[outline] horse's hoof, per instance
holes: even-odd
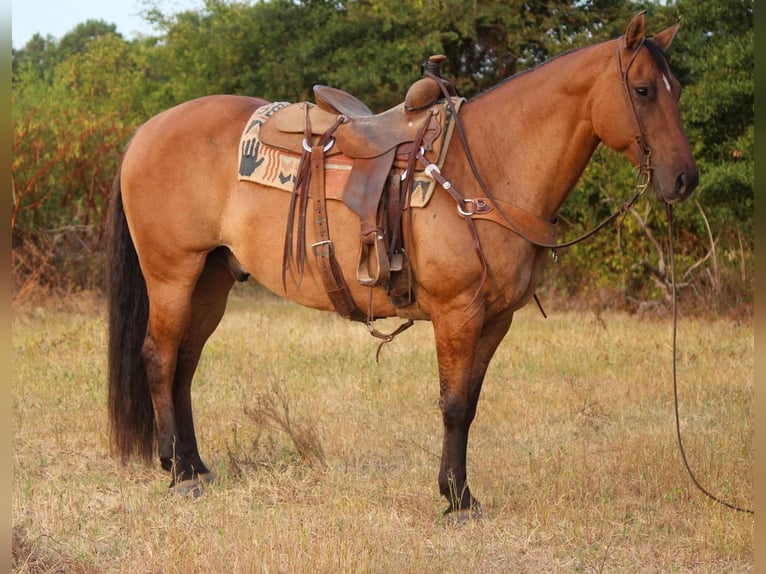
[[[217,482],[217,477],[211,472],[201,474],[197,474],[195,478],[199,480],[201,483],[208,484],[213,484]]]
[[[181,481],[169,487],[169,494],[182,497],[191,497],[195,499],[201,496],[204,491],[203,485],[204,479],[196,477],[195,478]]]
[[[461,509],[463,510],[454,511],[444,516],[444,523],[447,525],[453,525],[457,526],[472,522],[478,521],[482,517],[482,513],[472,509]]]
[[[456,510],[449,508],[444,512],[444,520],[446,525],[461,525],[473,521],[477,521],[482,518],[483,514],[481,506],[475,499],[469,508]]]

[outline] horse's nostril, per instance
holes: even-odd
[[[698,184],[698,172],[695,170],[681,172],[677,177],[674,186],[674,196],[683,198],[691,194]]]

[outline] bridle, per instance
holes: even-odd
[[[621,46],[625,41],[624,36],[617,40],[617,60],[621,83],[623,87],[623,91],[633,113],[637,129],[635,140],[641,151],[642,160],[638,168],[640,173],[646,174],[646,177],[651,181],[652,168],[651,163],[651,156],[652,152],[646,141],[640,118],[630,91],[628,83],[628,73],[641,49],[644,47],[646,39],[643,36],[638,44],[631,54],[627,65],[623,72]]]

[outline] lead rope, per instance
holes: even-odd
[[[669,249],[669,259],[671,271],[672,293],[672,312],[673,316],[672,337],[672,371],[674,398],[674,407],[677,438],[680,452],[687,472],[695,486],[705,495],[714,501],[724,506],[739,512],[754,514],[754,510],[740,507],[725,501],[712,494],[701,485],[691,468],[687,458],[683,443],[680,425],[677,374],[677,329],[678,317],[675,262],[674,258],[673,225],[673,212],[672,205],[666,203],[666,211],[668,223]]]

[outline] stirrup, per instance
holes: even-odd
[[[396,252],[392,254],[389,267],[391,272],[398,272],[402,271],[404,264],[404,256],[402,252]]]
[[[387,255],[383,232],[375,231],[374,239],[371,243],[367,243],[365,238],[362,239],[362,243],[360,247],[359,258],[357,268],[357,280],[361,285],[373,287],[376,286],[384,286],[389,283],[391,268]],[[373,258],[375,260],[374,273],[371,265]]]

